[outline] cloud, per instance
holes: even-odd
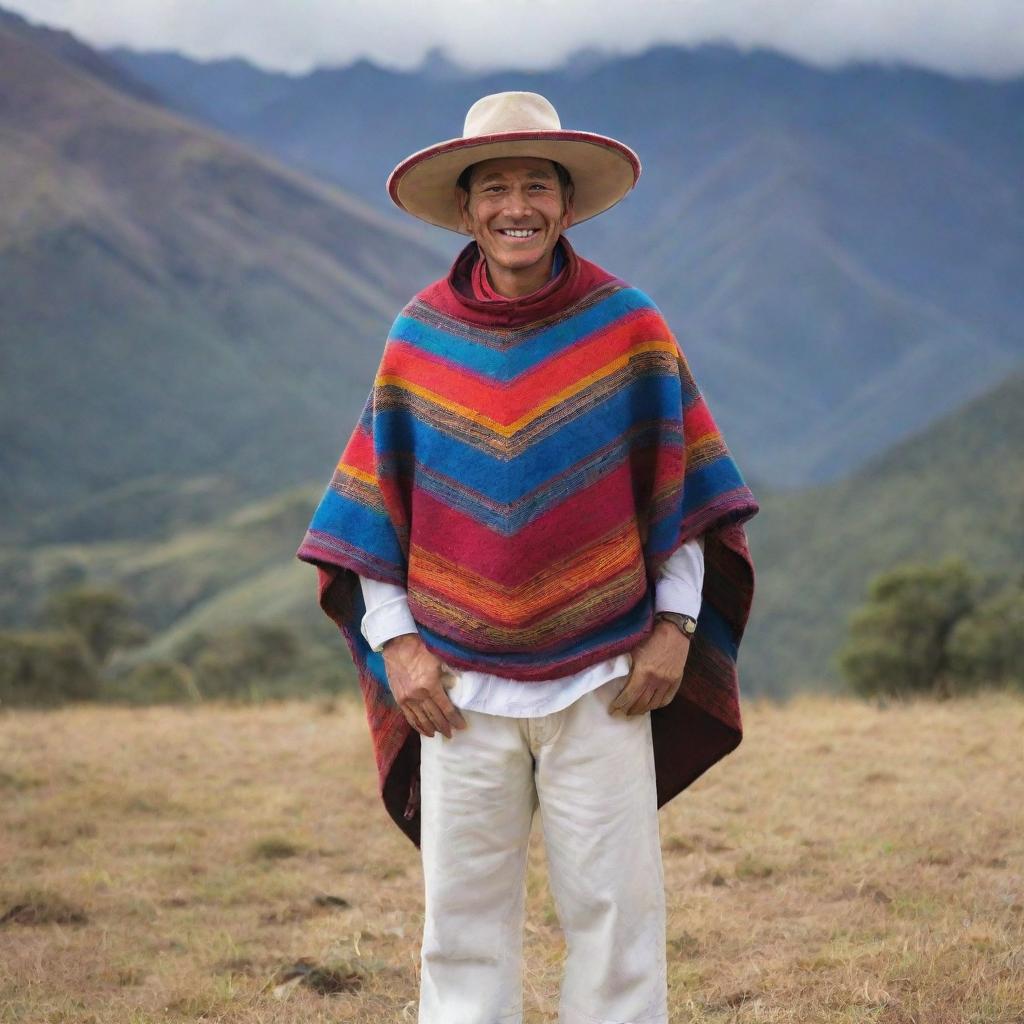
[[[630,6],[593,4],[590,0],[266,0],[254,5],[250,0],[6,0],[6,5],[33,20],[68,28],[95,46],[125,45],[140,49],[176,49],[199,59],[240,55],[263,66],[300,73],[318,65],[343,65],[363,56],[390,67],[409,68],[418,65],[427,51],[440,46],[456,63],[475,70],[551,67],[573,51],[589,47],[633,54],[657,43],[731,42],[741,48],[768,47],[821,66],[834,66],[853,59],[904,62],[954,74],[1002,77],[1024,74],[1024,4],[1019,0],[632,0]]]

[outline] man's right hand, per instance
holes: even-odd
[[[426,648],[419,634],[410,633],[393,637],[383,645],[383,654],[389,685],[408,723],[423,736],[432,737],[438,730],[447,738],[451,738],[452,730],[466,728],[467,724],[458,708],[451,702],[441,681],[442,662]]]

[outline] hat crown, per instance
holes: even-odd
[[[553,105],[544,97],[538,93],[512,91],[487,95],[478,100],[470,107],[465,119],[463,134],[463,139],[519,131],[559,131],[561,127],[560,119]]]

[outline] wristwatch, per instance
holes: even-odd
[[[664,619],[673,623],[683,634],[689,638],[695,633],[697,626],[697,620],[691,616],[679,613],[667,611],[660,611],[654,615],[655,620]]]

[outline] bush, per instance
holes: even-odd
[[[95,699],[100,689],[100,681],[95,661],[80,636],[68,631],[9,631],[0,633],[0,703],[13,706],[56,706],[71,700]]]
[[[298,639],[290,629],[282,626],[253,624],[212,636],[201,636],[194,639],[189,654],[198,690],[205,697],[254,697],[259,695],[261,685],[285,675],[293,669],[300,654]]]
[[[849,642],[838,654],[839,666],[852,690],[863,696],[886,694],[898,696],[920,693],[948,695],[956,691],[960,681],[951,671],[948,648],[950,635],[960,620],[973,610],[979,582],[961,560],[948,560],[937,566],[905,565],[877,577],[870,585],[868,603],[851,616]]]
[[[93,586],[79,586],[58,591],[49,597],[44,610],[44,616],[48,624],[79,634],[98,663],[104,663],[115,648],[130,646],[144,642],[148,632],[130,615],[128,599],[117,590]]]
[[[106,700],[143,705],[199,701],[201,697],[192,671],[187,665],[171,661],[154,661],[138,665],[130,673],[103,684],[103,696]]]
[[[977,686],[988,684],[1015,686],[1024,690],[1024,586],[1009,585],[990,598],[980,603],[973,611],[958,622],[950,637],[949,650],[951,669],[955,676]]]

